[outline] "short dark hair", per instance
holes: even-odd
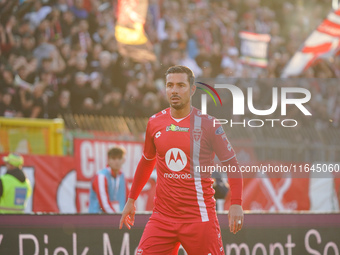
[[[179,73],[186,73],[188,77],[188,81],[191,87],[193,85],[195,81],[195,77],[193,71],[189,68],[185,66],[179,65],[175,65],[177,66],[173,66],[168,69],[165,74],[165,78],[168,74]]]
[[[125,155],[126,151],[123,147],[115,147],[111,148],[108,152],[108,158],[116,159],[117,158],[121,158]]]

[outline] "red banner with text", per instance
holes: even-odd
[[[126,161],[122,170],[126,176],[130,187],[136,167],[142,154],[143,144],[130,142],[114,142],[99,140],[75,139],[75,157],[43,156],[32,156],[24,155],[25,162],[23,170],[32,184],[33,194],[27,205],[26,212],[79,213],[87,213],[89,192],[91,180],[97,171],[106,166],[106,151],[113,146],[120,145],[127,150]],[[260,178],[256,176],[252,178],[244,178],[243,205],[244,210],[277,212],[306,210],[315,211],[339,211],[340,178],[336,176],[325,178],[270,178]],[[152,211],[157,177],[152,174],[150,179],[137,200],[137,211]],[[0,154],[0,175],[4,174],[6,169],[2,160],[4,154]],[[262,167],[266,164],[278,165],[283,162],[261,162]],[[228,209],[230,201],[228,193],[224,209]]]

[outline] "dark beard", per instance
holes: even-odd
[[[182,104],[172,105],[170,104],[171,107],[177,110],[180,110],[184,108],[184,105]]]

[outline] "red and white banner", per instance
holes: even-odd
[[[32,184],[33,194],[28,203],[26,212],[71,213],[87,213],[90,182],[97,170],[106,165],[106,153],[108,148],[115,145],[120,145],[125,147],[127,151],[127,161],[123,170],[127,176],[130,185],[137,164],[141,156],[142,148],[142,143],[119,142],[115,143],[107,141],[79,139],[75,141],[75,157],[41,156],[24,156],[25,162],[23,170]],[[314,211],[339,211],[340,178],[338,174],[326,176],[310,178],[282,178],[272,178],[269,173],[267,178],[244,178],[243,205],[244,210],[267,211],[275,212],[307,210]],[[153,199],[155,194],[156,178],[151,178],[137,200],[137,211],[150,211],[153,207]],[[261,162],[262,165],[286,165],[291,163],[283,162],[267,162]],[[6,170],[2,161],[4,154],[0,154],[0,175],[4,174]],[[230,200],[228,196],[225,205],[225,209],[229,208]]]
[[[307,39],[304,43],[300,50],[296,52],[283,71],[281,77],[285,78],[298,75],[309,68],[317,59],[326,59],[335,55],[339,51],[340,47],[340,10],[330,13],[327,17]]]
[[[268,45],[271,38],[269,34],[259,34],[243,31],[238,34],[241,40],[241,44],[240,48],[241,52],[241,56],[240,58],[242,63],[263,68],[267,67],[268,63]]]
[[[116,142],[101,140],[79,139],[74,139],[74,157],[42,156],[34,156],[24,155],[25,164],[23,170],[31,182],[33,190],[33,194],[28,203],[26,210],[27,213],[34,212],[75,213],[88,213],[89,190],[92,179],[98,170],[104,168],[107,164],[107,150],[118,145],[126,148],[126,161],[123,166],[122,170],[126,176],[129,188],[132,182],[136,167],[142,155],[143,143],[131,142]],[[140,195],[136,205],[138,211],[150,211],[153,207],[153,201],[155,190],[156,178],[150,178]],[[0,175],[5,173],[6,171],[2,158],[5,154],[0,154]]]
[[[339,211],[340,195],[340,176],[338,172],[328,173],[320,173],[310,170],[313,164],[298,162],[263,161],[244,164],[241,163],[241,168],[245,166],[261,166],[263,170],[265,166],[270,170],[269,166],[286,166],[292,169],[288,174],[283,171],[259,173],[243,173],[243,180],[244,184],[243,195],[243,209],[252,211],[287,212],[306,210],[315,212],[320,211],[324,212]],[[228,194],[225,203],[226,211],[230,205],[230,194]],[[300,168],[307,166],[309,168]]]

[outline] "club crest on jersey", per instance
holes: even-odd
[[[195,142],[199,142],[201,139],[202,134],[202,130],[199,128],[195,128],[193,131],[193,138]]]
[[[142,249],[138,249],[136,255],[142,255],[143,251]]]
[[[155,139],[156,138],[160,137],[161,133],[159,130],[155,135]]]
[[[224,131],[221,125],[215,132],[216,135],[219,135],[224,134]]]
[[[189,130],[189,128],[181,127],[177,126],[173,124],[170,124],[172,125],[166,127],[166,131],[182,132],[188,132]]]
[[[224,134],[223,133],[222,138],[227,144],[228,142],[227,146],[227,148],[230,152],[232,149],[232,147],[227,138],[226,134]]]
[[[165,159],[166,164],[170,170],[175,171],[175,172],[183,170],[187,164],[187,158],[186,154],[180,149],[178,148],[171,148],[166,152]]]

